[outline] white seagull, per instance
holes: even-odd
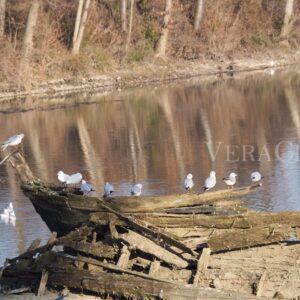
[[[142,186],[143,188],[142,184],[138,184],[134,185],[131,189],[131,195],[136,196],[140,196],[142,192]]]
[[[223,178],[223,182],[224,181],[226,185],[231,186],[233,189],[233,185],[237,184],[236,183],[236,179],[237,175],[236,173],[229,173],[231,174],[227,177]]]
[[[211,171],[209,177],[205,180],[204,187],[204,191],[206,191],[212,188],[216,185],[216,173],[215,171]]]
[[[261,174],[260,172],[256,171],[255,171],[251,173],[251,181],[254,183],[259,181],[263,179],[264,178]]]
[[[19,135],[15,135],[9,138],[3,143],[2,142],[1,146],[4,151],[8,146],[15,146],[19,145],[22,141],[23,137],[24,139],[24,134],[17,134]]]
[[[70,176],[71,175],[66,174],[62,171],[60,171],[57,173],[57,177],[60,182],[64,184],[66,183]]]
[[[114,187],[108,182],[106,182],[104,186],[104,196],[107,197],[111,195],[114,191]]]
[[[191,190],[193,188],[194,184],[193,179],[192,180],[193,176],[192,174],[188,174],[184,182],[184,186],[186,191]]]
[[[88,183],[84,180],[82,180],[81,183],[80,191],[81,191],[85,194],[87,194],[92,191],[94,191],[92,185],[93,184]]]
[[[2,221],[4,221],[5,224],[11,223],[14,227],[15,225],[16,218],[12,203],[10,203],[8,207],[4,209],[3,213],[0,214],[0,217]]]
[[[75,185],[80,183],[82,179],[82,174],[80,173],[77,173],[70,175],[67,179],[65,183],[68,185]]]

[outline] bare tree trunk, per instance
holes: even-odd
[[[6,0],[0,0],[0,37],[3,37],[4,33],[5,25],[5,14],[6,4]]]
[[[74,45],[76,40],[77,40],[79,28],[82,16],[82,12],[83,8],[84,0],[79,0],[77,11],[77,13],[76,18],[74,31],[73,36],[73,45]]]
[[[122,31],[125,32],[127,31],[127,0],[121,0],[121,15],[122,27]]]
[[[167,43],[168,37],[169,25],[171,18],[172,0],[165,0],[166,5],[165,7],[165,11],[164,22],[161,33],[160,38],[158,42],[157,51],[157,56],[159,56],[164,57],[166,53]]]
[[[195,13],[194,29],[195,31],[199,31],[200,30],[203,17],[204,7],[204,0],[197,0],[196,15]]]
[[[133,23],[134,7],[135,0],[131,0],[130,12],[129,29],[127,39],[125,51],[128,52],[130,46],[132,31]]]
[[[285,15],[283,24],[281,30],[281,37],[283,38],[287,38],[291,30],[292,21],[293,9],[294,4],[294,0],[286,0]]]
[[[31,53],[33,45],[33,38],[38,16],[38,12],[40,4],[39,0],[33,0],[30,9],[27,21],[22,47],[22,58],[23,60],[27,60]]]
[[[85,27],[89,9],[91,1],[89,0],[85,0],[84,6],[84,10],[81,17],[79,25],[78,32],[75,42],[73,44],[73,48],[72,50],[73,54],[79,54],[79,50],[83,39],[83,35]]]

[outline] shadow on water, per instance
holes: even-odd
[[[218,80],[200,84],[194,81],[172,84],[166,87],[149,87],[119,92],[104,96],[94,95],[81,95],[68,99],[69,106],[60,109],[45,110],[48,106],[31,98],[18,105],[32,111],[1,114],[0,121],[1,130],[0,137],[1,141],[13,134],[24,132],[25,138],[22,146],[28,162],[36,175],[47,181],[56,182],[56,174],[59,169],[69,173],[82,172],[85,178],[93,183],[98,193],[101,194],[103,183],[107,180],[114,184],[117,195],[128,194],[133,183],[139,182],[144,185],[144,194],[155,195],[182,192],[182,182],[188,171],[194,174],[196,190],[200,191],[204,180],[212,169],[216,170],[218,180],[216,189],[225,188],[221,178],[233,171],[239,175],[238,182],[240,186],[249,184],[250,171],[259,170],[265,176],[263,187],[246,200],[246,205],[256,209],[269,210],[299,210],[300,176],[299,146],[300,136],[300,75],[294,70],[279,70],[273,76],[268,73],[252,74],[243,79]],[[31,205],[30,201],[23,196],[19,187],[19,182],[10,166],[0,166],[0,177],[6,180],[7,184],[0,184],[0,208],[1,212],[11,201],[16,209],[17,222],[15,228],[10,224],[0,223],[1,238],[0,243],[0,262],[24,250],[35,238],[39,237],[45,240],[49,237],[49,231]],[[63,100],[50,100],[49,108],[59,108],[64,104]],[[0,109],[7,112],[12,110],[4,102]],[[83,100],[91,105],[79,105]],[[115,98],[122,101],[107,101]]]

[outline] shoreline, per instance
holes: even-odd
[[[38,82],[32,83],[30,88],[7,86],[0,86],[0,104],[6,101],[28,97],[40,97],[44,98],[57,97],[61,97],[77,93],[87,92],[92,93],[120,91],[126,88],[131,88],[160,83],[159,84],[198,78],[217,77],[227,76],[231,77],[235,74],[270,69],[275,69],[285,67],[299,63],[300,54],[300,50],[291,51],[290,49],[284,53],[281,49],[281,54],[258,54],[256,59],[250,58],[243,58],[232,60],[227,60],[203,62],[199,60],[195,61],[183,61],[171,62],[155,60],[151,63],[145,62],[135,66],[131,69],[119,69],[100,75],[80,78],[76,77]]]

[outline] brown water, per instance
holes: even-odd
[[[75,106],[53,110],[36,110],[0,115],[0,141],[14,134],[23,132],[25,136],[22,147],[27,159],[35,174],[47,181],[56,182],[56,174],[59,169],[68,173],[81,172],[101,193],[104,181],[110,181],[114,186],[118,195],[128,194],[132,183],[139,182],[144,185],[143,193],[149,195],[169,194],[183,191],[182,183],[187,173],[193,173],[197,191],[200,191],[204,180],[212,169],[216,170],[218,180],[216,189],[225,188],[221,178],[233,171],[239,175],[237,185],[241,186],[249,184],[250,171],[259,170],[265,177],[262,187],[246,199],[246,205],[260,210],[300,210],[300,161],[299,157],[300,121],[300,75],[294,70],[280,70],[272,76],[269,72],[250,75],[243,79],[230,79],[200,84],[193,81],[158,88],[154,87],[123,91],[104,97],[83,95],[71,98],[70,102],[79,103],[81,97],[94,104]],[[9,165],[0,167],[0,177],[8,182],[0,185],[0,212],[11,202],[14,204],[17,218],[16,226],[0,222],[0,265],[6,257],[11,257],[25,250],[34,239],[39,237],[45,241],[49,236],[49,231],[33,208],[29,200],[23,196],[19,188],[19,182],[13,170]],[[29,107],[37,102],[26,100],[24,106]],[[253,147],[252,156],[244,152]]]

